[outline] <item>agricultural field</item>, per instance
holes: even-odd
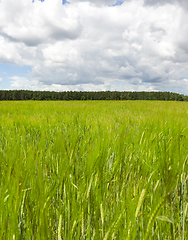
[[[17,101],[13,102],[0,101],[0,239],[4,240],[31,239],[84,240],[137,239],[141,240],[152,239],[188,239],[188,192],[187,188],[188,168],[188,102],[144,101]]]

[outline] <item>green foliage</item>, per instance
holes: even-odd
[[[188,206],[187,189],[188,168],[187,163],[188,155],[188,106],[186,102],[132,101],[42,101],[11,101],[7,102],[1,101],[0,107],[0,239],[94,239],[99,240],[106,239],[185,239],[188,234],[188,225],[187,210]]]
[[[181,94],[166,92],[119,92],[115,91],[111,92],[109,91],[91,92],[79,92],[75,91],[61,92],[39,91],[17,90],[0,90],[0,100],[67,100],[65,101],[74,100],[149,100],[182,101],[188,101],[188,96],[181,95]]]

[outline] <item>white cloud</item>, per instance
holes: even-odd
[[[115,0],[82,0],[82,2],[89,2],[94,5],[99,6],[104,5],[108,6],[113,4],[117,4],[115,3],[119,1]],[[79,0],[69,0],[68,2],[72,3],[70,4],[74,3],[78,3],[81,1]]]
[[[4,81],[2,80],[4,79],[0,77],[0,82]]]
[[[62,5],[60,0],[46,0],[42,4],[39,0],[32,4],[30,0],[19,0],[19,2],[12,0],[1,1],[0,10],[0,44],[4,47],[0,49],[0,62],[18,65],[32,65],[32,71],[28,78],[13,77],[11,87],[14,89],[18,88],[39,90],[155,90],[180,91],[185,94],[187,90],[187,82],[183,80],[188,72],[188,49],[187,44],[188,16],[182,7],[184,2],[180,4],[175,1],[165,1],[171,4],[163,4],[159,0],[157,6],[154,1],[140,0],[127,0],[120,6],[108,7],[116,2],[112,0],[89,1],[69,0],[70,4]]]
[[[14,76],[12,77],[11,78],[11,89],[16,90],[16,89],[29,90],[50,91],[100,91],[104,91],[108,90],[115,91],[145,91],[149,90],[150,91],[154,90],[151,86],[147,85],[140,85],[136,84],[136,86],[132,85],[133,84],[127,83],[125,84],[122,80],[114,79],[101,79],[102,84],[91,84],[93,83],[84,84],[70,85],[52,84],[48,85],[41,82],[37,80],[33,80],[25,78],[25,77]],[[137,81],[137,79],[133,79],[133,81]]]
[[[168,4],[180,4],[183,8],[188,9],[188,1],[186,0],[144,0],[145,4],[151,6],[156,6]]]
[[[81,26],[78,20],[78,15],[75,9],[74,10],[70,7],[62,5],[60,0],[53,0],[53,2],[48,0],[44,3],[37,1],[34,3],[23,0],[18,1],[8,0],[1,3],[1,10],[0,25],[1,35],[8,40],[14,42],[22,42],[29,46],[36,46],[43,43],[48,42],[52,43],[54,41],[69,39],[74,39],[78,37],[81,31]],[[7,21],[4,23],[5,19]]]

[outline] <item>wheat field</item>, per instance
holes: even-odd
[[[100,240],[115,239],[119,240],[126,239],[188,239],[188,219],[187,215],[188,205],[187,179],[188,163],[188,102],[132,101],[9,101],[0,101],[0,239],[27,239],[88,240],[93,239]]]

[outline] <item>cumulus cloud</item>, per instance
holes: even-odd
[[[152,6],[156,6],[168,4],[178,4],[184,8],[184,10],[188,10],[188,1],[186,0],[144,0],[146,5]]]
[[[28,46],[36,46],[43,43],[52,43],[55,41],[64,40],[68,39],[73,40],[79,37],[81,30],[81,26],[78,19],[78,15],[76,11],[69,7],[65,7],[59,0],[53,0],[53,3],[48,0],[44,3],[37,1],[34,3],[27,1],[23,0],[17,1],[8,0],[1,3],[0,28],[0,35],[5,38],[9,41],[14,42],[21,42]]]
[[[177,1],[175,0],[145,0],[145,4],[150,5],[163,5],[168,3],[173,4]]]
[[[100,6],[103,5],[107,5],[107,6],[118,3],[120,1],[118,0],[82,0],[82,2],[88,2],[94,5]],[[69,0],[70,3],[78,3],[81,1],[79,0]]]
[[[2,80],[4,79],[0,77],[0,82],[4,81]]]
[[[112,6],[118,1],[110,0],[87,0],[82,1],[76,0],[69,0],[70,4],[62,5],[61,0],[46,0],[42,4],[39,0],[32,4],[30,0],[19,0],[19,2],[11,0],[1,1],[0,10],[0,44],[5,47],[0,49],[0,62],[18,65],[28,65],[32,67],[32,72],[26,77],[12,76],[11,88],[15,89],[54,90],[158,90],[187,92],[188,88],[186,75],[188,71],[188,51],[187,42],[188,18],[184,7],[185,1],[181,0],[180,4],[172,0],[155,1],[149,0],[126,0],[120,5]]]

